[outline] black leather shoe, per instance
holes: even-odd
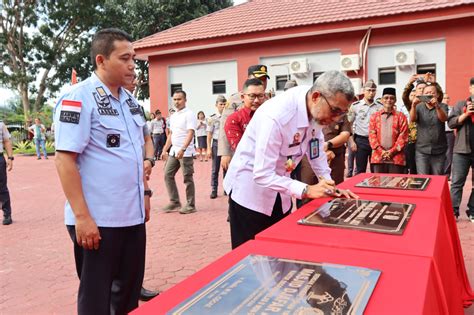
[[[213,190],[211,193],[210,198],[213,199],[217,198],[217,191]]]
[[[148,290],[143,287],[142,286],[140,293],[140,297],[138,298],[142,301],[148,301],[160,294],[159,293],[158,291],[154,291]]]
[[[8,225],[12,224],[12,219],[10,215],[8,216],[4,216],[3,223],[2,221],[3,225]]]

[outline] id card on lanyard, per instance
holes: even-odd
[[[319,139],[317,138],[312,138],[309,142],[310,154],[310,158],[311,160],[315,159],[319,157]]]

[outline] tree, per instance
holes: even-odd
[[[104,10],[103,19],[100,26],[105,27],[116,27],[122,29],[127,32],[136,40],[146,37],[194,19],[222,9],[233,5],[233,0],[162,0],[158,1],[154,0],[114,0],[106,0],[103,7]],[[138,81],[139,88],[137,88],[139,100],[149,98],[148,77],[148,62],[137,60],[137,70],[139,74]]]
[[[66,1],[44,0],[40,1],[28,0],[18,0],[12,1],[4,0],[2,6],[2,13],[0,19],[0,25],[1,33],[0,37],[1,61],[0,83],[5,86],[18,91],[21,98],[26,122],[30,122],[30,95],[34,95],[33,112],[37,112],[44,99],[47,90],[51,96],[65,83],[58,80],[59,76],[58,70],[67,57],[77,53],[76,47],[82,47],[84,43],[90,41],[90,30],[95,25],[96,9],[98,1],[87,0],[77,1]],[[40,82],[37,87],[35,82]]]
[[[2,13],[0,17],[0,53],[1,59],[0,84],[18,91],[21,98],[26,123],[30,122],[30,98],[34,95],[33,112],[37,112],[46,97],[52,97],[65,84],[69,82],[72,68],[76,69],[78,78],[84,79],[90,75],[92,67],[89,57],[89,52],[91,37],[97,29],[116,27],[124,30],[131,34],[136,40],[209,13],[232,5],[232,0],[83,0],[66,1],[55,0],[3,0],[1,7]],[[137,65],[140,77],[140,82],[145,83],[140,90],[139,99],[148,98],[148,62],[138,61]]]

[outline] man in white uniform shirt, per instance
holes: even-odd
[[[303,86],[295,87],[265,102],[255,114],[248,126],[235,153],[224,181],[224,189],[230,195],[229,208],[232,248],[235,248],[247,241],[254,238],[256,234],[277,222],[290,213],[292,205],[291,197],[302,198],[318,198],[332,196],[358,197],[352,193],[336,189],[330,176],[331,170],[328,165],[323,149],[324,139],[322,132],[323,126],[338,120],[345,115],[354,96],[354,91],[349,79],[338,71],[329,71],[320,76],[313,86]],[[290,178],[290,174],[301,160],[305,153],[314,171],[321,179],[317,185],[308,185]]]
[[[181,205],[175,179],[175,175],[181,166],[183,169],[183,177],[186,188],[186,205],[180,209],[180,214],[186,214],[195,212],[195,187],[193,179],[193,157],[195,150],[193,141],[195,129],[197,125],[197,120],[193,112],[186,107],[186,93],[181,90],[176,90],[173,95],[173,101],[177,111],[170,117],[170,134],[163,149],[162,159],[166,160],[165,171],[165,183],[170,199],[170,203],[162,209],[166,212],[170,212],[179,209]],[[171,148],[168,156],[168,150],[171,145]]]

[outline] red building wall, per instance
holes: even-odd
[[[173,66],[218,61],[236,60],[238,67],[238,85],[241,86],[246,79],[248,66],[259,63],[260,57],[266,57],[316,52],[332,50],[340,50],[342,54],[352,54],[359,53],[359,44],[367,30],[362,30],[287,39],[260,42],[257,37],[253,43],[165,55],[154,56],[149,58],[150,64],[150,85],[151,107],[152,111],[158,108],[164,113],[168,110],[168,67]],[[469,80],[474,74],[474,19],[469,17],[460,19],[411,25],[373,29],[370,40],[369,46],[390,45],[401,43],[444,39],[446,43],[446,89],[453,100],[463,99],[467,96]],[[279,31],[267,34],[274,37]],[[362,70],[358,74],[362,79]]]

